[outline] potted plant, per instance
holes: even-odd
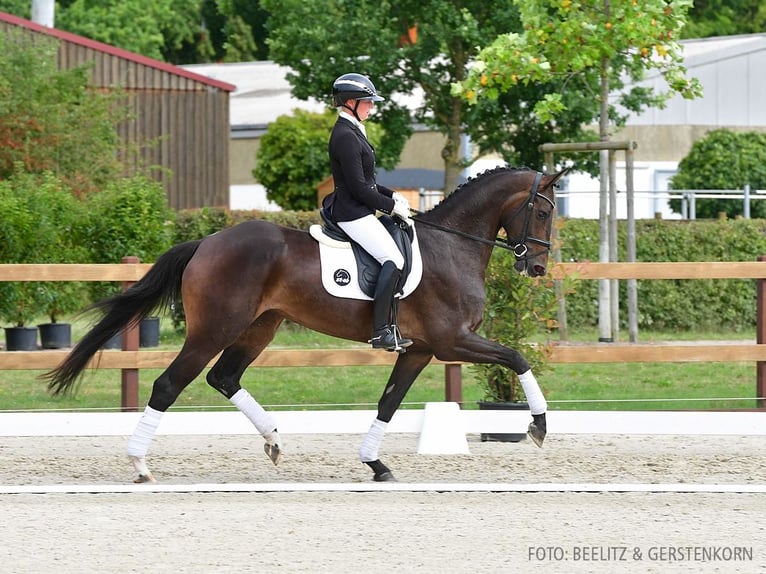
[[[26,263],[39,262],[38,258],[45,256],[50,229],[37,209],[45,209],[37,203],[37,179],[24,174],[16,173],[11,177],[0,182],[0,235],[3,239],[0,243],[0,263]],[[6,350],[32,350],[37,348],[37,327],[32,327],[28,324],[41,314],[43,299],[38,282],[20,282],[0,282],[0,318],[11,325],[5,328]]]
[[[83,263],[88,261],[87,250],[82,246],[79,231],[83,224],[85,211],[83,203],[67,190],[56,190],[45,198],[46,204],[55,234],[51,236],[52,251],[48,262],[63,263]],[[41,295],[43,299],[44,311],[50,322],[38,325],[42,349],[66,348],[71,346],[71,324],[59,320],[64,316],[84,308],[88,304],[85,295],[85,284],[81,282],[63,281],[41,283]]]
[[[551,351],[550,335],[557,325],[556,318],[557,300],[553,282],[550,276],[532,278],[518,274],[513,267],[513,256],[509,252],[494,250],[488,267],[486,278],[486,294],[487,300],[481,332],[488,338],[519,351],[526,358],[535,374],[539,375],[547,369]],[[517,374],[508,368],[493,364],[473,365],[484,392],[484,400],[479,402],[479,409],[529,409]],[[525,439],[525,432],[513,433],[481,433],[482,441],[492,440],[516,442]]]

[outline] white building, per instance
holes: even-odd
[[[616,141],[636,141],[634,169],[635,213],[637,218],[651,218],[658,214],[665,218],[680,218],[669,210],[667,193],[669,181],[677,171],[679,161],[688,154],[694,141],[704,136],[708,131],[719,129],[766,131],[766,33],[682,41],[685,64],[689,77],[696,77],[704,88],[704,97],[689,101],[676,94],[664,109],[648,109],[639,115],[631,114],[624,128],[610,138]],[[565,214],[574,217],[597,217],[599,182],[583,174],[574,174],[568,178],[564,202]],[[667,88],[661,75],[655,72],[639,84],[662,90]],[[618,190],[625,190],[624,156],[618,152]],[[625,193],[618,194],[617,217],[626,218]]]

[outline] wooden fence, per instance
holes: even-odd
[[[573,274],[584,280],[609,279],[756,279],[757,311],[756,343],[698,342],[678,343],[598,343],[594,344],[562,343],[554,345],[551,361],[555,363],[680,362],[728,362],[753,361],[757,363],[756,394],[758,408],[766,408],[763,399],[766,394],[766,306],[766,257],[759,257],[758,261],[751,262],[593,263],[560,263],[553,270],[554,277],[560,278]],[[122,264],[0,264],[0,281],[121,281],[124,289],[139,280],[152,265],[139,263],[135,257],[125,257]],[[138,370],[144,368],[165,368],[176,355],[176,351],[154,351],[138,350],[138,327],[124,333],[122,351],[106,351],[95,356],[91,363],[92,368],[122,370],[122,410],[136,410],[138,406]],[[267,350],[253,363],[252,367],[351,366],[393,365],[396,355],[369,349]],[[68,351],[17,351],[0,353],[0,370],[50,369],[59,364]],[[445,365],[445,398],[449,401],[462,402],[461,364],[444,362],[434,359],[433,364]]]

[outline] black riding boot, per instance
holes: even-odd
[[[410,339],[402,338],[399,333],[397,325],[391,319],[394,296],[401,274],[392,261],[387,261],[383,265],[379,274],[374,294],[373,309],[373,330],[371,340],[372,347],[401,352],[413,343]]]

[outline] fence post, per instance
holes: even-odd
[[[757,307],[756,312],[756,344],[766,344],[766,280],[762,278],[756,280]],[[766,362],[759,360],[756,364],[756,408],[762,409],[766,408],[766,402],[763,397],[766,397]],[[766,262],[766,256],[762,255],[756,259],[760,262]]]
[[[445,364],[445,400],[448,402],[456,402],[462,409],[462,387],[461,364]]]
[[[139,402],[139,373],[138,369],[121,369],[121,411],[137,411]],[[139,351],[139,325],[136,323],[129,326],[122,331],[122,351]],[[121,259],[123,264],[135,264],[140,263],[140,258],[133,256],[126,256]],[[124,292],[136,282],[132,281],[122,281],[122,291]]]

